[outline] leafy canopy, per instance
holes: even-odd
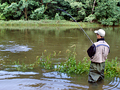
[[[3,20],[18,20],[22,19],[29,20],[27,19],[32,20],[48,19],[55,20],[64,20],[62,19],[68,20],[72,20],[66,13],[56,9],[59,8],[64,10],[74,17],[77,21],[95,22],[97,21],[98,22],[104,25],[119,25],[120,23],[120,1],[118,0],[0,0],[0,19]]]

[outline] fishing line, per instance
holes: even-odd
[[[69,13],[62,9],[58,9],[60,8],[56,9],[64,12],[72,18],[78,25],[86,35],[91,42],[93,44],[92,40],[90,38],[83,29],[79,24]]]

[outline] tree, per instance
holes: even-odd
[[[37,8],[39,5],[39,3],[33,0],[21,0],[17,3],[13,2],[14,3],[9,4],[6,6],[4,8],[2,12],[4,17],[7,19],[5,20],[11,20],[9,19],[15,20],[24,19],[25,17],[26,21],[30,15],[31,15],[33,10]]]
[[[54,20],[57,12],[58,16],[59,14],[62,20],[63,18],[67,20],[70,20],[70,17],[69,17],[64,13],[62,11],[56,10],[59,8],[60,9],[67,10],[65,11],[70,12],[71,8],[69,2],[67,2],[63,0],[51,0],[51,1],[50,0],[46,0],[44,1],[43,5],[44,3],[45,9],[44,15],[47,15],[48,18]],[[48,1],[50,1],[50,2],[48,4]],[[46,7],[47,4],[47,9]],[[45,1],[46,1],[47,1],[46,3]]]
[[[8,2],[6,3],[10,4],[14,2],[15,3],[16,2],[17,3],[21,0],[0,0],[1,5],[2,4]]]
[[[84,21],[91,22],[96,21],[104,25],[118,25],[120,22],[120,1],[118,0],[0,0],[0,19],[9,20],[17,20],[22,19],[26,20],[30,19],[34,20],[47,19],[55,20],[54,19],[60,20],[63,19],[67,20],[71,20],[71,17],[70,17],[65,13],[63,11],[57,10],[58,8],[64,10],[74,17],[77,21]]]
[[[94,3],[93,0],[64,0],[67,1],[70,3],[71,7],[74,12],[71,13],[75,13],[73,15],[77,21],[82,21],[86,18],[84,17],[88,17],[92,12],[93,4]]]
[[[19,7],[24,10],[23,11],[23,12],[25,16],[25,19],[28,20],[27,12],[28,8],[28,4],[29,0],[20,0],[20,2],[18,2],[23,4]]]
[[[17,3],[11,3],[11,5],[5,7],[3,11],[3,17],[4,15],[7,20],[14,19],[14,20],[18,18],[16,17],[19,17],[21,14],[22,13],[18,11],[18,7]]]
[[[96,0],[94,0],[94,2],[92,10],[92,14],[93,14],[95,6]]]
[[[43,15],[45,8],[43,4],[42,7],[38,8],[35,10],[34,11],[30,16],[31,19],[36,20],[37,20],[41,19],[45,16]]]
[[[120,18],[120,7],[117,6],[117,2],[114,0],[104,0],[102,1],[97,3],[98,5],[95,9],[95,14],[96,18],[101,24],[106,25],[118,25],[120,22],[119,23],[120,19],[119,16]]]
[[[2,3],[4,4],[0,4],[0,18],[1,20],[5,20],[6,19],[4,15],[3,16],[3,12],[4,8],[8,6],[8,3]]]

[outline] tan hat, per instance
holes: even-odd
[[[102,29],[98,29],[100,30],[95,30],[94,33],[98,34],[103,37],[105,36],[105,31]]]

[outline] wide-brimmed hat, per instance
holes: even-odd
[[[105,31],[102,29],[98,29],[100,30],[95,30],[94,33],[98,34],[103,37],[105,36]]]

